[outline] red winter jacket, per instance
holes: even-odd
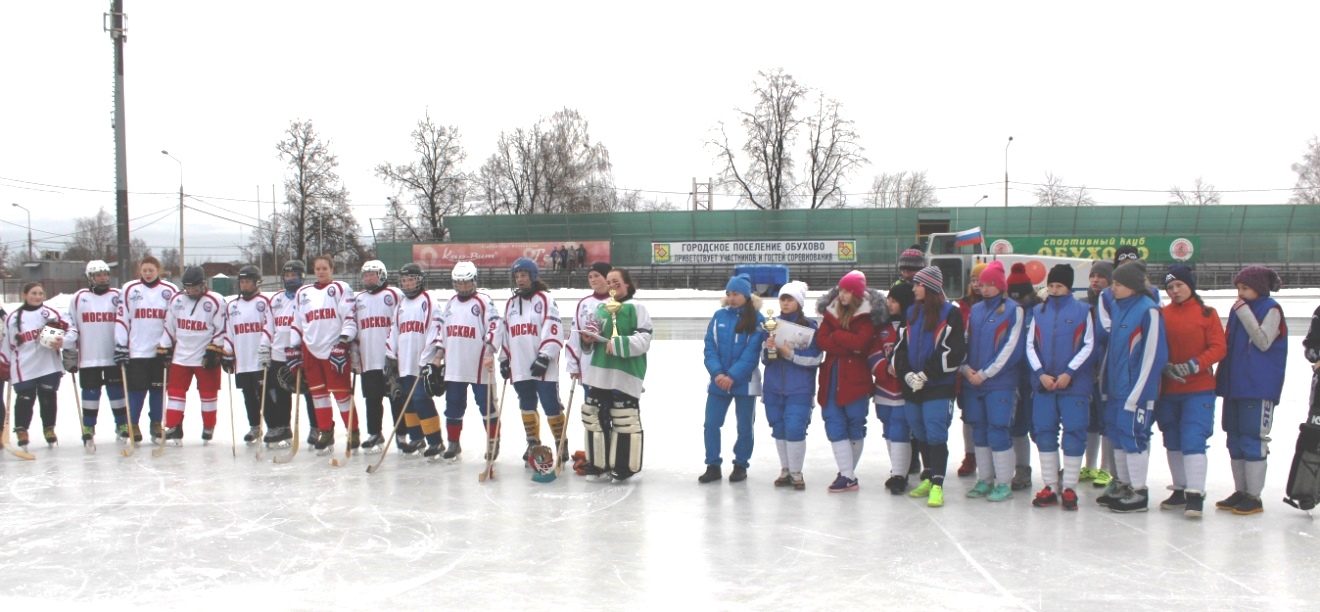
[[[1195,299],[1189,299],[1181,304],[1169,304],[1161,308],[1168,348],[1168,364],[1182,363],[1196,358],[1200,371],[1187,377],[1184,384],[1167,377],[1162,377],[1161,395],[1167,395],[1209,391],[1215,391],[1215,378],[1211,367],[1225,358],[1228,352],[1225,332],[1217,312],[1211,307],[1208,315],[1202,315],[1202,307]]]
[[[818,404],[823,407],[828,403],[832,368],[838,364],[838,385],[835,391],[835,406],[842,406],[871,395],[874,389],[870,366],[868,361],[875,338],[875,328],[870,316],[871,304],[869,299],[864,299],[851,320],[848,329],[843,329],[838,318],[838,303],[836,298],[823,309],[821,323],[816,335],[817,344],[825,356],[818,374]]]

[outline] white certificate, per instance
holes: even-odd
[[[809,346],[814,337],[816,330],[805,326],[786,321],[782,319],[778,321],[778,326],[773,335],[776,344],[782,343],[795,350],[805,348]]]

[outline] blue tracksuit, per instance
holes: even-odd
[[[1231,458],[1258,461],[1267,458],[1269,436],[1273,420],[1273,410],[1281,396],[1285,374],[1287,343],[1287,327],[1280,305],[1270,297],[1261,297],[1230,310],[1227,328],[1227,358],[1219,364],[1216,374],[1216,394],[1225,398],[1221,420]],[[1255,336],[1240,320],[1239,310],[1246,308],[1256,323]]]
[[[1129,453],[1139,453],[1147,450],[1154,417],[1154,403],[1158,398],[1160,378],[1168,359],[1167,345],[1158,304],[1147,293],[1138,293],[1124,299],[1116,300],[1110,322],[1108,352],[1106,358],[1104,376],[1104,391],[1106,395],[1106,426],[1108,434],[1118,447]]]
[[[720,454],[721,446],[720,430],[724,422],[730,403],[734,403],[737,423],[737,436],[734,447],[734,464],[748,467],[753,448],[753,432],[755,409],[755,397],[762,393],[759,359],[766,336],[761,326],[765,317],[757,311],[755,329],[748,333],[740,333],[735,330],[742,311],[725,305],[712,316],[705,339],[704,362],[710,377],[704,424],[705,461],[707,465],[720,465],[722,461]],[[734,386],[727,392],[716,386],[713,380],[722,373],[734,379]]]
[[[1042,452],[1056,452],[1059,447],[1059,429],[1062,424],[1064,434],[1063,443],[1064,455],[1081,457],[1085,452],[1094,381],[1095,337],[1090,306],[1068,295],[1051,297],[1044,303],[1033,309],[1032,323],[1029,327],[1027,355],[1033,390],[1032,419],[1037,447]],[[1057,377],[1066,374],[1072,379],[1064,390],[1046,391],[1040,384],[1041,375]]]
[[[817,369],[823,357],[814,338],[808,347],[793,350],[792,358],[785,358],[782,354],[776,359],[767,359],[768,351],[762,350],[762,361],[765,366],[763,400],[773,439],[792,441],[804,441],[810,420],[816,388]],[[817,323],[800,312],[790,316],[781,315],[776,318],[816,329]]]
[[[1022,340],[1026,334],[1022,307],[1001,295],[974,304],[969,317],[966,367],[976,370],[987,379],[979,387],[964,380],[962,391],[964,419],[972,424],[974,445],[983,447],[988,446],[997,452],[1012,449],[1010,430],[1013,423],[1015,398],[1019,382],[1024,344]]]

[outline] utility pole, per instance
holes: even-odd
[[[1004,192],[1004,205],[1006,209],[1008,206],[1008,186],[1009,182],[1008,171],[1008,148],[1013,140],[1013,136],[1010,136],[1005,147],[1005,169]]]
[[[110,12],[103,14],[103,30],[110,32],[114,50],[114,112],[116,191],[116,216],[118,275],[120,284],[128,282],[133,267],[130,261],[130,247],[126,157],[126,126],[124,88],[124,61],[123,46],[126,41],[126,30],[123,0],[112,0]]]
[[[183,167],[182,161],[172,155],[165,149],[160,152],[175,161],[179,166],[180,177],[179,182],[179,268],[180,279],[183,271],[186,266],[184,255],[185,246],[184,229],[184,206]]]

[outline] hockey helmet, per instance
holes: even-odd
[[[295,259],[285,263],[282,269],[283,281],[283,286],[286,291],[294,291],[301,287],[304,283],[304,277],[306,270],[304,262]],[[294,278],[288,278],[288,274],[293,274]]]
[[[202,268],[198,266],[189,266],[185,269],[180,282],[186,291],[194,288],[201,288],[203,293],[205,290],[205,274]],[[190,295],[200,295],[200,293],[194,293],[189,291]]]
[[[451,273],[451,277],[452,281],[457,282],[470,281],[475,282],[478,277],[478,270],[472,262],[468,261],[461,261],[455,265]]]
[[[531,448],[528,453],[528,465],[538,474],[544,475],[553,473],[554,469],[554,453],[550,447],[543,445],[538,445]]]
[[[260,271],[254,266],[248,265],[241,268],[237,276],[241,295],[246,298],[250,298],[261,290],[262,277]],[[246,292],[241,290],[243,280],[248,280],[253,282],[253,286],[252,291]]]
[[[38,338],[40,345],[44,347],[54,349],[57,341],[63,339],[65,335],[65,329],[53,325],[45,325],[42,329]]]
[[[408,298],[414,298],[425,290],[425,276],[419,264],[410,262],[401,267],[400,272],[400,287]],[[415,280],[411,288],[408,288],[403,281],[409,279]]]
[[[539,280],[539,269],[533,260],[525,257],[520,257],[515,261],[510,270],[511,279],[516,278],[516,273],[520,272],[528,272],[532,284]]]
[[[92,287],[98,290],[98,294],[109,288],[110,282],[109,278],[110,268],[103,260],[93,260],[86,263],[85,273],[86,277],[90,282]],[[103,282],[97,282],[94,276],[101,273],[107,274]]]
[[[388,270],[384,263],[378,260],[371,260],[364,263],[361,269],[361,276],[363,285],[368,291],[372,291],[386,284],[388,279]],[[371,281],[367,281],[369,273],[375,274],[375,278]]]

